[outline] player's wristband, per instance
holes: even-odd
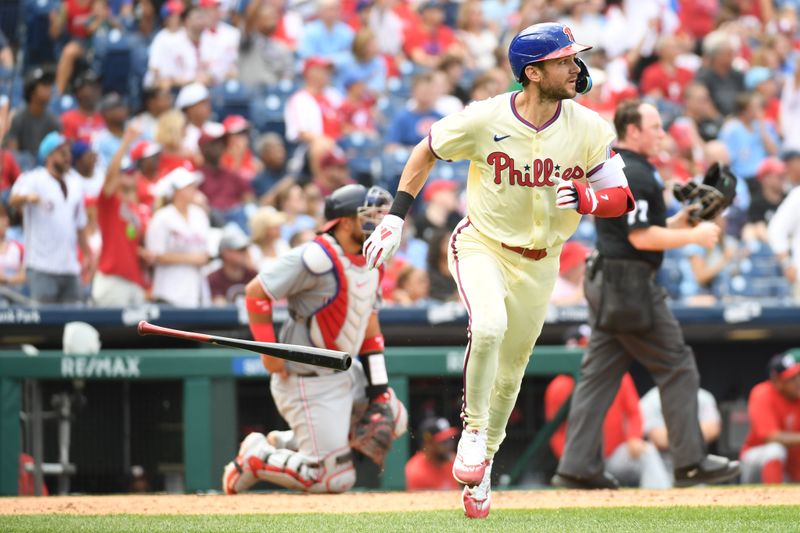
[[[394,215],[402,219],[404,219],[413,204],[415,198],[409,193],[405,191],[398,191],[395,197],[389,212],[389,214]]]
[[[383,353],[374,353],[370,354],[360,354],[360,358],[364,369],[368,384],[365,388],[365,395],[371,400],[382,394],[388,390],[388,377],[385,364],[385,358]]]
[[[388,377],[385,362],[384,351],[385,343],[382,335],[378,334],[364,340],[361,347],[359,356],[367,379],[368,384],[365,390],[366,394],[369,399],[373,399],[382,394],[388,390]]]
[[[382,335],[376,335],[363,341],[359,355],[367,380],[368,384],[365,390],[366,394],[369,399],[373,399],[382,394],[388,390],[388,375],[386,370],[384,352],[384,339]]]
[[[246,308],[251,318],[249,325],[254,340],[261,342],[276,342],[276,337],[272,320],[272,303],[270,299],[262,299],[250,297],[245,297]],[[258,316],[258,321],[251,320]]]

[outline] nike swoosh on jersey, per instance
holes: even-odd
[[[609,201],[609,197],[607,195],[603,194],[604,195],[600,195],[600,198],[607,201],[608,199]]]
[[[510,135],[500,136],[496,134],[495,134],[493,138],[495,142],[499,142],[511,136]]]

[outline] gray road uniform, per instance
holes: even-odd
[[[367,404],[365,390],[367,379],[362,365],[358,358],[371,314],[380,304],[380,271],[367,269],[363,256],[346,255],[332,236],[324,233],[313,241],[294,249],[258,275],[258,279],[273,302],[288,301],[289,317],[278,335],[278,342],[335,349],[349,352],[354,358],[350,370],[343,372],[286,361],[287,379],[272,374],[270,381],[271,394],[280,413],[292,430],[290,444],[271,442],[261,433],[252,433],[241,443],[240,456],[249,466],[234,483],[228,482],[229,467],[222,482],[228,493],[243,492],[259,479],[286,487],[313,492],[342,492],[353,486],[356,475],[352,464],[349,437],[354,403]],[[384,368],[371,370],[374,383],[378,373],[387,374]]]

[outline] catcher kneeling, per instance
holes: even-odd
[[[256,341],[276,342],[272,321],[272,302],[287,299],[289,316],[281,329],[279,342],[328,348],[347,352],[355,357],[351,368],[345,373],[262,355],[262,362],[271,375],[270,388],[275,404],[291,430],[249,434],[241,443],[237,457],[225,466],[222,483],[225,494],[236,494],[248,490],[260,480],[288,488],[315,493],[338,493],[351,489],[356,479],[351,450],[357,450],[381,466],[393,440],[406,432],[408,412],[389,387],[384,357],[384,344],[378,319],[382,272],[367,269],[360,247],[388,211],[393,197],[380,187],[366,188],[360,185],[348,185],[337,190],[325,200],[326,225],[314,240],[296,248],[259,273],[246,287],[246,305],[252,334]]]

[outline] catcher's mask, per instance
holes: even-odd
[[[357,215],[364,235],[369,236],[389,211],[393,198],[388,191],[380,187],[374,186],[369,188],[354,184],[342,187],[333,192],[326,200],[325,207],[325,215],[328,221],[322,228],[322,232],[330,231],[342,217]]]
[[[677,200],[688,206],[697,205],[698,207],[689,213],[689,217],[693,224],[702,220],[708,221],[713,220],[733,203],[736,193],[736,187],[737,179],[728,166],[717,162],[712,165],[705,174],[701,183],[689,182],[683,185],[674,185],[673,194]]]

